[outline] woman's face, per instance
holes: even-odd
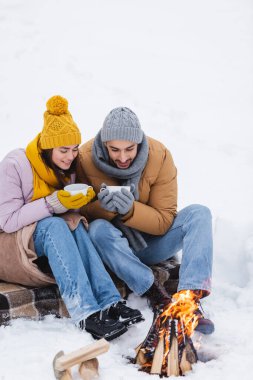
[[[58,167],[63,170],[68,170],[70,167],[74,159],[77,157],[78,153],[78,146],[80,145],[72,145],[68,146],[63,146],[55,148],[53,148],[52,153],[52,160],[54,164]]]

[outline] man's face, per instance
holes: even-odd
[[[137,150],[139,144],[124,140],[112,140],[105,143],[106,147],[107,147],[109,156],[114,165],[120,169],[126,169],[130,167],[137,154]]]

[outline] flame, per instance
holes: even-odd
[[[138,353],[142,370],[149,373],[162,375],[167,377],[173,375],[184,374],[184,371],[189,370],[192,362],[187,361],[187,357],[183,359],[183,354],[189,345],[189,340],[198,323],[199,316],[196,312],[199,306],[198,301],[203,295],[202,291],[182,290],[173,295],[170,303],[165,306],[162,304],[162,310],[157,307],[152,328],[147,337],[141,346],[140,350],[144,358],[144,363],[142,358]]]
[[[161,316],[165,320],[168,318],[173,319],[177,319],[179,323],[178,324],[178,334],[179,344],[186,334],[189,338],[191,336],[198,323],[198,316],[194,313],[198,308],[198,297],[194,291],[190,290],[183,290],[174,294],[172,298],[172,302],[165,307]]]

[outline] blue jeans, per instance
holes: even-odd
[[[48,259],[51,268],[63,300],[70,315],[74,323],[77,323],[95,312],[102,310],[121,299],[120,295],[104,266],[82,223],[79,224],[75,231],[71,231],[64,220],[59,217],[48,217],[38,222],[35,230],[33,236],[35,248],[38,257],[45,255]]]
[[[152,284],[154,280],[153,274],[149,266],[163,261],[174,256],[178,251],[182,250],[182,260],[180,268],[178,290],[189,289],[198,289],[210,291],[211,287],[212,259],[213,252],[212,235],[212,220],[210,211],[207,207],[199,205],[190,205],[179,212],[168,232],[161,236],[150,235],[143,232],[143,234],[148,246],[141,251],[135,252],[131,249],[126,238],[123,236],[121,231],[116,228],[109,222],[101,219],[96,220],[89,225],[89,234],[103,262],[136,293],[140,295],[144,294]]]

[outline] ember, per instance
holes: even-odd
[[[192,368],[192,364],[197,362],[197,354],[190,338],[198,322],[198,318],[195,312],[198,308],[198,297],[192,290],[181,291],[173,295],[171,302],[165,306],[159,307],[155,310],[153,322],[144,342],[137,347],[135,362],[141,366],[141,370],[151,374],[158,374],[162,376],[178,376],[183,375]]]

